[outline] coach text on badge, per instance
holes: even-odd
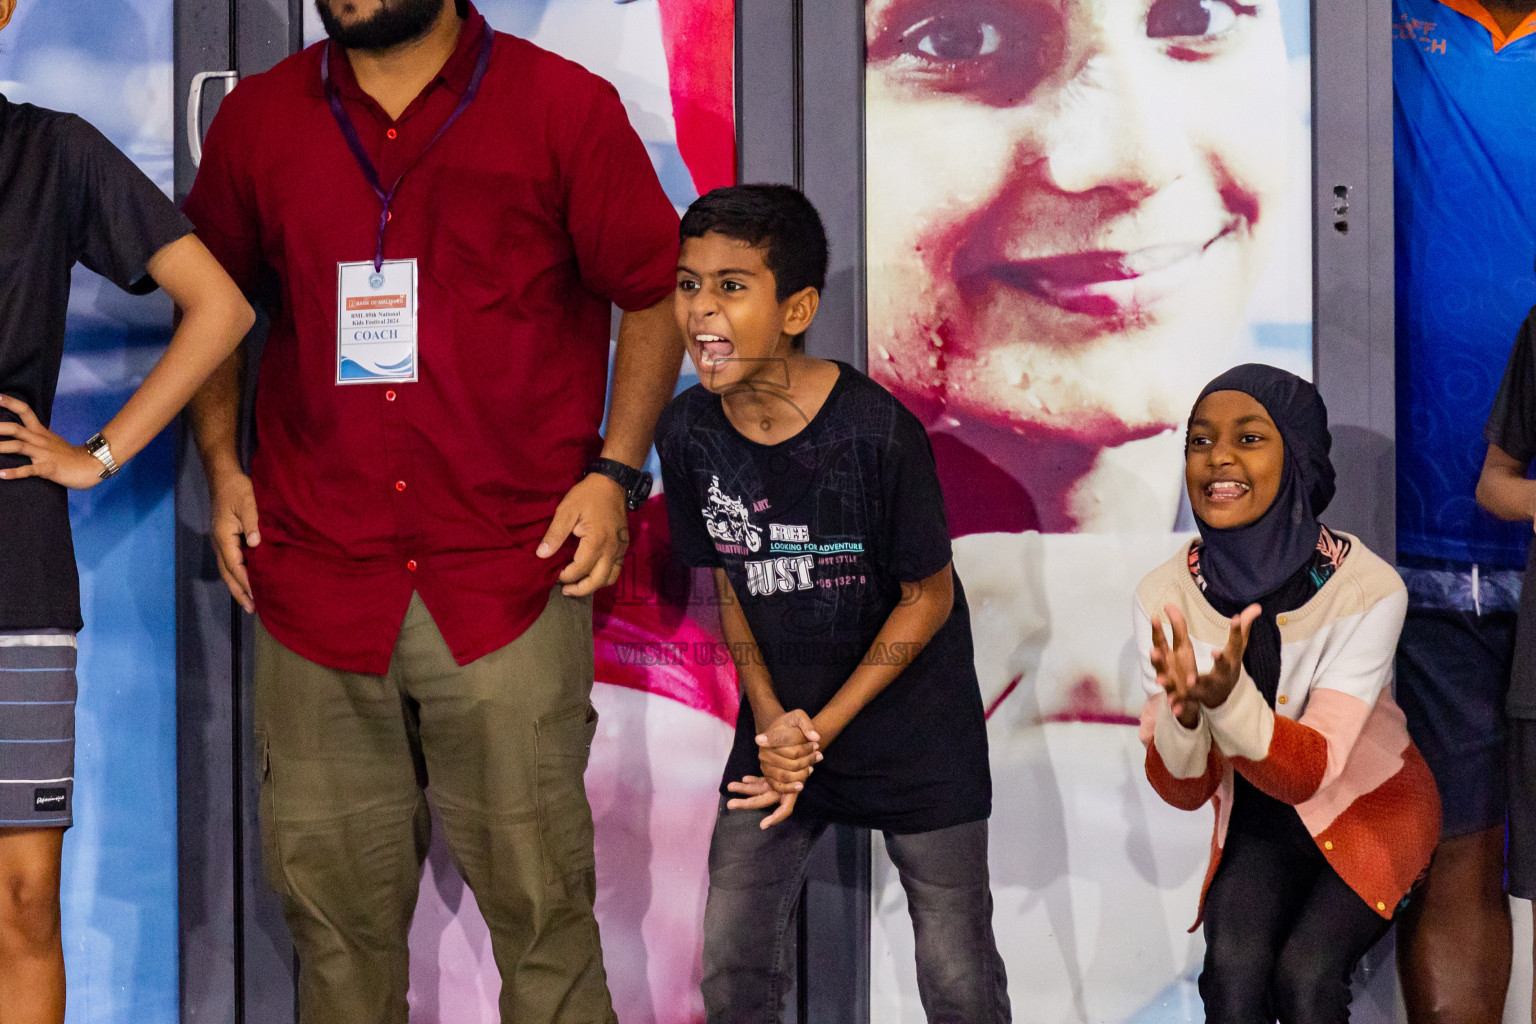
[[[416,259],[386,260],[377,271],[372,261],[338,264],[338,318],[337,385],[376,382],[414,382],[418,380],[417,311],[416,299],[417,267]]]

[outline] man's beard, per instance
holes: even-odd
[[[315,6],[327,35],[342,47],[351,50],[374,51],[386,50],[417,39],[426,34],[441,13],[446,0],[390,0],[368,19],[344,25],[332,13],[329,0],[315,0]]]

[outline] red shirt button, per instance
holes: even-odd
[[[388,390],[385,394],[386,400],[392,402],[396,400],[396,392],[393,390]]]
[[[413,572],[417,570],[418,564],[415,560],[409,560],[406,564],[407,571]]]
[[[388,139],[393,140],[397,138],[397,132],[394,128],[389,128],[386,133]]]
[[[395,483],[395,489],[400,492],[403,492],[407,486],[405,481],[402,480]]]

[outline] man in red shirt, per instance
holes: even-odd
[[[407,934],[429,832],[428,783],[453,854],[488,923],[500,972],[504,1021],[613,1021],[594,920],[592,827],[582,779],[593,731],[591,593],[616,579],[627,540],[625,513],[650,485],[637,470],[678,373],[682,348],[670,312],[678,221],[612,87],[580,67],[489,27],[465,0],[320,0],[329,39],[240,84],[220,108],[186,210],[209,247],[245,290],[266,298],[273,324],[258,376],[255,456],[247,479],[235,450],[239,365],[232,360],[197,398],[192,419],[213,494],[213,529],[222,573],[242,606],[258,613],[256,703],[265,871],[283,901],[299,955],[301,1016],[307,1021],[406,1022]],[[607,438],[598,435],[606,395],[610,304],[622,307]]]

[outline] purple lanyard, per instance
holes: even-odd
[[[487,23],[483,31],[476,63],[472,76],[456,108],[432,138],[398,177],[388,192],[384,190],[376,167],[365,150],[352,120],[344,108],[330,76],[329,59],[331,44],[327,43],[322,52],[321,79],[334,117],[366,180],[382,203],[374,265],[376,274],[382,271],[385,229],[390,216],[390,205],[406,175],[459,117],[474,99],[486,72],[493,47],[493,31]]]

